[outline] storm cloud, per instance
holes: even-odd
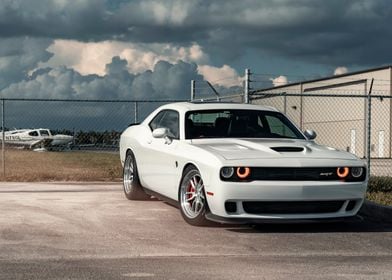
[[[10,128],[33,127],[43,127],[67,129],[100,130],[123,129],[130,123],[134,121],[134,103],[126,101],[149,101],[138,103],[138,115],[139,121],[155,108],[163,104],[168,100],[190,100],[190,80],[197,80],[199,84],[205,84],[203,77],[198,73],[196,64],[179,61],[174,64],[164,61],[156,62],[154,69],[135,74],[130,73],[127,68],[127,61],[118,57],[113,57],[111,62],[106,65],[106,75],[102,76],[94,75],[82,75],[77,71],[63,66],[54,68],[41,68],[36,70],[24,80],[13,83],[1,91],[2,97],[10,100],[6,100],[6,126]],[[213,97],[212,90],[205,87],[198,91],[198,98]],[[240,89],[237,87],[226,88],[222,87],[216,87],[223,94]],[[87,100],[110,101],[106,103],[98,102],[68,102],[55,100]],[[50,99],[47,101],[33,102],[34,99]],[[125,101],[121,103],[117,101]]]
[[[78,72],[72,69],[62,66],[62,67],[39,69],[33,72],[31,76],[17,83],[13,83],[2,91],[3,97],[8,98],[33,98],[70,99],[120,100],[146,100],[189,99],[190,95],[190,80],[194,80],[203,81],[203,77],[197,73],[197,65],[193,63],[188,63],[181,61],[175,64],[164,61],[159,61],[152,71],[149,70],[142,73],[134,74],[130,73],[127,69],[127,61],[116,56],[112,58],[112,62],[106,65],[106,70],[107,74],[103,76],[93,75],[82,75]]]
[[[246,66],[240,63],[242,57],[252,54],[247,60],[257,61],[260,53],[303,63],[322,64],[334,69],[338,66],[348,67],[386,64],[392,61],[390,47],[392,43],[392,7],[387,0],[330,1],[248,0],[241,1],[229,0],[204,1],[200,0],[135,0],[131,1],[87,0],[64,1],[60,0],[5,0],[0,2],[0,95],[6,98],[101,99],[189,99],[190,79],[197,80],[198,95],[214,96],[204,81],[209,80],[222,93],[241,90],[242,79],[240,74]],[[264,78],[262,85],[269,87],[279,75]]]
[[[232,0],[205,1],[199,0],[176,0],[166,1],[152,0],[116,1],[94,0],[58,1],[46,0],[6,0],[0,2],[0,36],[5,37],[26,36],[76,40],[88,42],[92,41],[113,40],[140,43],[170,43],[188,47],[195,41],[213,57],[218,55],[225,59],[234,59],[244,54],[244,47],[271,53],[285,57],[298,58],[308,61],[326,64],[368,65],[390,62],[392,57],[390,50],[392,39],[392,7],[388,0],[374,0],[342,1],[338,0],[324,1],[304,0],[300,1],[278,0],[269,0],[265,1],[251,0],[238,1]]]
[[[322,65],[328,69],[377,66],[392,62],[392,25],[392,6],[388,0],[331,1],[313,0],[290,1],[286,0],[217,0],[213,1],[193,0],[72,0],[2,0],[0,5],[0,94],[2,98],[110,100],[181,100],[190,98],[190,80],[196,80],[197,98],[215,97],[205,81],[210,81],[221,95],[242,91],[243,71],[249,61],[268,66],[270,56],[281,62],[282,73],[261,76],[252,86],[269,87],[273,84],[293,81],[285,73],[285,62],[291,61],[293,72],[298,65]],[[65,104],[7,101],[6,116],[7,125],[18,127],[47,126],[57,124],[61,127],[74,128],[76,124],[85,128],[99,120],[100,128],[124,127],[132,114],[130,104],[126,103],[111,106],[91,103]],[[139,112],[145,115],[160,103],[153,104],[140,103]]]
[[[46,50],[51,43],[51,39],[47,39],[23,37],[24,38],[1,38],[0,49],[0,90],[15,82],[17,82],[26,78],[29,71],[35,69],[39,62],[48,60],[53,55]]]

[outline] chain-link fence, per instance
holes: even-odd
[[[121,178],[121,167],[118,155],[119,134],[130,124],[140,122],[153,110],[164,104],[181,100],[120,101],[116,100],[96,100],[2,99],[1,115],[3,131],[0,139],[5,139],[1,155],[2,180],[28,181],[67,180],[115,180]],[[250,103],[272,106],[285,113],[301,130],[312,129],[317,132],[316,142],[351,152],[362,158],[370,164],[372,175],[392,176],[391,146],[392,98],[388,95],[367,95],[363,93],[278,93],[263,93],[251,94]],[[243,93],[219,98],[206,98],[200,101],[243,102]],[[30,141],[17,141],[23,133]],[[42,141],[48,135],[57,141]],[[53,153],[35,153],[43,150],[53,150]]]
[[[0,139],[4,139],[1,156],[2,180],[22,181],[73,180],[114,180],[121,177],[121,168],[118,153],[120,135],[130,124],[140,122],[150,113],[158,107],[169,102],[177,102],[182,100],[130,101],[106,100],[91,100],[9,99],[2,99],[2,130]],[[39,151],[47,151],[48,149],[54,153],[35,153]]]
[[[260,104],[274,107],[283,112],[303,131],[309,129],[316,131],[317,135],[316,142],[350,152],[367,161],[370,167],[371,175],[384,176],[392,176],[392,171],[391,142],[392,100],[391,96],[374,94],[365,96],[363,92],[339,93],[268,93],[264,92],[252,95],[251,100],[252,104]]]
[[[78,100],[26,99],[1,99],[1,133],[0,137],[2,144],[0,177],[2,180],[21,181],[76,180],[113,180],[120,179],[122,172],[118,152],[120,135],[130,124],[140,122],[149,114],[158,107],[168,103],[186,101],[182,100]],[[237,93],[227,94],[218,97],[221,101],[232,102],[242,102],[243,95]],[[199,96],[193,101],[211,102],[217,99],[210,95]],[[51,153],[36,153],[37,151],[54,151]]]

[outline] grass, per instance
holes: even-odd
[[[121,180],[122,174],[122,169],[118,153],[77,152],[35,152],[27,150],[21,150],[7,149],[5,154],[6,164],[6,177],[0,177],[2,181],[32,182],[43,181],[117,181]]]
[[[368,192],[367,195],[367,199],[371,201],[379,204],[388,206],[392,206],[392,192]]]
[[[122,168],[120,162],[119,155],[115,153],[79,152],[46,152],[42,153],[25,150],[6,149],[6,177],[0,177],[1,181],[29,182],[66,181],[120,181],[122,176]],[[367,195],[367,199],[380,204],[385,205],[392,206],[391,178],[387,177],[382,177],[378,178],[371,178],[369,188]]]
[[[367,199],[382,205],[392,206],[392,177],[388,176],[371,176],[369,180],[368,187]]]

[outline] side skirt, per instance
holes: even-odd
[[[162,201],[166,202],[171,205],[175,207],[179,208],[179,202],[163,195],[151,190],[144,187],[143,188],[144,192],[149,195],[153,196]]]

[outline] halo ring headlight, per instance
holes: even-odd
[[[337,169],[337,173],[338,177],[342,179],[346,178],[349,174],[349,168],[347,167],[338,167]]]
[[[236,172],[236,176],[237,174],[238,178],[243,179],[247,179],[245,178],[249,177],[250,173],[250,168],[248,167],[237,167]]]

